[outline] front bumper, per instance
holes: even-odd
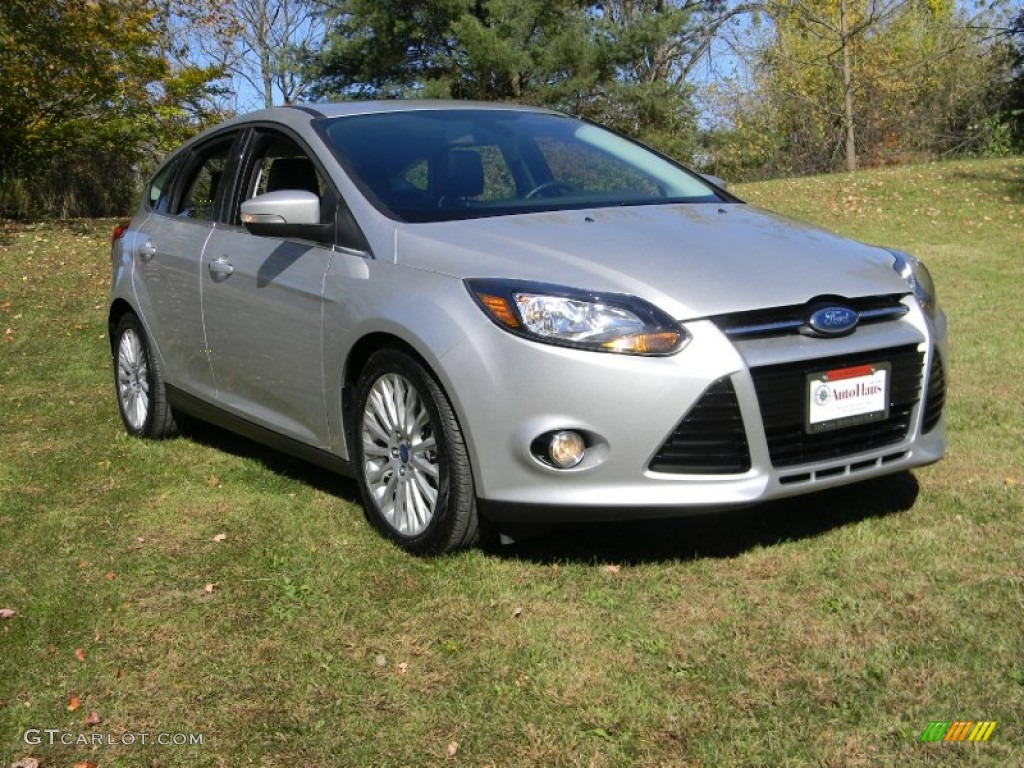
[[[927,386],[936,360],[947,360],[945,318],[940,313],[933,324],[909,298],[910,313],[897,321],[862,327],[848,337],[823,339],[794,335],[734,343],[709,320],[685,324],[693,339],[679,354],[664,358],[631,357],[560,348],[517,338],[491,325],[480,328],[444,357],[446,385],[463,423],[482,509],[492,519],[515,521],[621,519],[682,515],[740,506],[847,484],[935,462],[945,454],[946,440],[943,418],[923,428]],[[886,359],[886,351],[898,348],[915,352],[920,367],[919,390],[906,409],[906,425],[896,436],[864,445],[846,441],[839,453],[809,461],[783,462],[771,451],[755,380],[757,368],[788,363],[846,356]],[[734,390],[749,454],[749,470],[727,473],[652,471],[651,462],[679,424],[714,383],[726,379]],[[558,470],[539,461],[530,450],[537,435],[569,428],[584,434],[589,447],[582,463],[571,470]]]

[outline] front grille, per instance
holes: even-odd
[[[910,427],[911,412],[920,398],[923,355],[914,344],[900,347],[754,368],[751,372],[757,394],[772,464],[776,467],[786,467],[817,461],[832,459],[897,443],[905,439]],[[886,419],[809,435],[805,429],[806,376],[814,372],[889,361],[891,369],[889,415]]]
[[[899,319],[910,310],[902,303],[902,294],[891,294],[850,299],[839,297],[819,297],[806,304],[761,309],[718,316],[711,318],[717,327],[732,339],[785,335],[798,333],[804,328],[810,306],[831,302],[854,309],[859,315],[858,326]]]
[[[746,436],[737,398],[730,379],[726,376],[710,386],[680,423],[649,464],[649,469],[656,472],[705,474],[734,474],[749,471],[751,463]]]
[[[923,425],[923,431],[927,433],[934,429],[940,420],[945,402],[946,388],[943,362],[937,350],[934,355],[925,398],[925,407]]]

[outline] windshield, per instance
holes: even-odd
[[[722,199],[696,175],[633,142],[579,119],[553,114],[506,110],[453,109],[391,112],[334,118],[324,122],[324,133],[348,171],[377,206],[405,222],[428,222],[539,211],[667,203],[715,202]]]

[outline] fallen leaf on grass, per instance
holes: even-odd
[[[99,725],[102,721],[100,715],[93,709],[84,720],[84,724],[91,726]]]
[[[219,486],[220,482],[219,478],[215,475],[211,475],[207,478],[206,483],[208,487],[213,488]]]
[[[16,615],[17,611],[11,608],[0,608],[0,619],[9,619]]]
[[[224,541],[228,536],[224,533],[219,533],[212,538],[213,541],[219,543]]]
[[[451,758],[455,757],[459,749],[459,745],[457,741],[453,741],[448,744],[446,752],[447,757]]]
[[[84,649],[78,648],[74,651],[74,655],[77,660],[84,663],[86,660],[86,655]]]
[[[375,657],[374,662],[378,667],[385,667],[387,664],[387,660],[384,655],[380,654]]]
[[[68,711],[74,711],[80,708],[80,702],[77,696],[72,695],[69,699],[67,707]]]
[[[511,618],[517,618],[521,616],[524,610],[520,607],[516,607],[513,611],[511,615]]]
[[[113,580],[117,577],[115,573],[111,571],[106,573],[105,576],[107,580]]]

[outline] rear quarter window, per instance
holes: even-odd
[[[167,162],[155,175],[149,185],[146,198],[147,207],[151,210],[160,213],[167,213],[170,203],[170,192],[182,163],[182,156],[180,154]]]

